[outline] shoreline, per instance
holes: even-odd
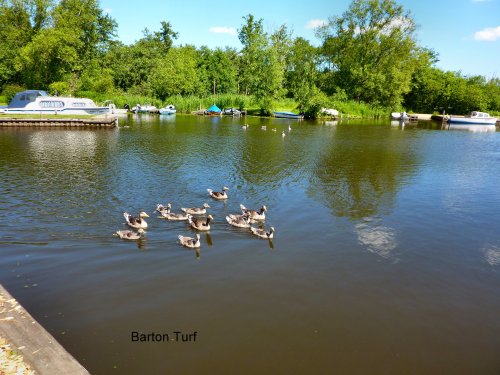
[[[32,370],[37,374],[46,374],[89,375],[89,373],[70,353],[66,351],[62,345],[32,317],[16,299],[0,284],[0,338],[7,343],[2,345],[0,351],[6,353],[9,360],[6,365],[10,368],[15,367],[17,363],[20,368],[27,367],[28,371]],[[0,368],[1,374],[4,369]],[[10,355],[10,353],[15,353],[15,355]],[[17,369],[15,373],[20,373]]]

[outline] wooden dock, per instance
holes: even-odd
[[[110,116],[79,119],[73,118],[15,118],[1,117],[0,115],[0,127],[42,127],[75,128],[112,128],[118,126],[118,118],[114,116]]]

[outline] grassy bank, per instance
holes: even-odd
[[[221,109],[233,107],[242,110],[246,110],[248,115],[262,115],[261,105],[253,96],[230,94],[224,94],[206,97],[200,97],[191,95],[185,96],[179,95],[168,97],[163,101],[157,98],[139,95],[100,93],[89,91],[76,92],[75,97],[86,97],[92,99],[96,104],[101,105],[106,101],[110,100],[119,108],[123,108],[127,103],[131,108],[137,104],[150,104],[155,106],[161,108],[169,104],[175,105],[179,113],[190,113],[202,109],[206,109],[215,103]],[[324,107],[336,109],[341,113],[343,117],[366,118],[385,118],[393,111],[389,108],[385,108],[351,100],[335,100],[332,98],[327,98],[323,104]],[[267,105],[266,112],[269,113],[275,111],[287,111],[298,113],[298,102],[290,98],[282,98],[282,99],[270,101]],[[44,118],[62,118],[66,117],[77,118],[88,118],[92,116],[43,115]],[[40,116],[38,115],[10,115],[10,117],[18,118]],[[3,97],[0,97],[1,102]]]
[[[233,107],[242,110],[246,110],[249,115],[261,115],[261,104],[252,96],[231,94],[224,94],[206,97],[200,97],[191,95],[187,96],[181,96],[179,95],[168,97],[163,101],[153,97],[123,94],[105,94],[86,91],[77,93],[77,96],[91,98],[97,103],[102,104],[105,100],[110,100],[119,108],[123,108],[127,103],[131,108],[137,104],[151,104],[159,108],[163,107],[169,104],[175,105],[179,113],[190,113],[202,109],[206,109],[215,103],[221,109]],[[392,112],[390,108],[385,108],[351,100],[345,100],[339,101],[332,98],[327,98],[324,104],[324,107],[337,109],[344,117],[369,118],[385,118]],[[284,98],[277,100],[273,100],[269,102],[266,108],[267,112],[280,111],[289,111],[298,113],[298,102],[290,98]]]

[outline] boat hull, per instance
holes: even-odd
[[[497,118],[477,118],[457,117],[451,117],[447,119],[447,122],[451,124],[472,125],[495,125],[497,121]]]
[[[112,114],[112,110],[108,107],[97,107],[95,108],[88,108],[76,109],[72,108],[54,109],[37,109],[15,108],[8,108],[0,109],[0,114],[11,114],[16,115],[20,114],[33,115],[52,115],[56,114],[67,115],[97,115]]]
[[[176,110],[170,110],[160,109],[159,112],[159,114],[164,115],[169,115],[176,114]]]
[[[273,113],[275,118],[279,118],[296,119],[303,119],[303,116],[298,114],[290,113],[292,112],[275,112]]]

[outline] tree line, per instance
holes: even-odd
[[[416,38],[417,27],[411,14],[393,0],[354,0],[342,15],[330,17],[325,25],[315,30],[321,44],[315,47],[306,39],[294,36],[285,23],[272,32],[265,32],[262,19],[257,19],[251,14],[244,16],[238,34],[242,48],[211,48],[188,45],[173,46],[179,35],[168,21],[161,21],[158,31],[144,30],[142,38],[129,46],[116,39],[117,22],[101,9],[97,0],[0,0],[0,87],[6,99],[21,88],[46,89],[60,94],[97,93],[112,95],[141,95],[164,100],[175,95],[209,97],[216,88],[217,94],[250,95],[264,113],[273,109],[274,103],[284,98],[292,99],[300,110],[314,117],[322,107],[343,103],[358,103],[392,111],[403,109],[416,112],[446,111],[459,114],[475,110],[500,112],[500,82],[498,78],[487,79],[482,76],[466,76],[458,72],[443,71],[435,66],[438,56],[436,52],[418,45]]]

